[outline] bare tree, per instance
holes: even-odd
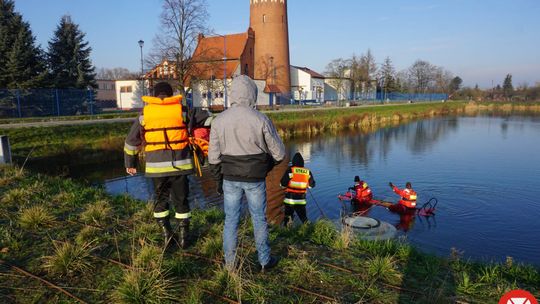
[[[182,95],[185,93],[185,86],[189,76],[189,71],[193,60],[192,56],[198,41],[198,35],[206,33],[208,30],[206,23],[209,17],[206,0],[162,0],[163,4],[162,9],[160,27],[160,31],[154,39],[154,49],[148,58],[147,62],[153,66],[157,65],[166,59],[174,62],[175,73],[178,79],[178,88]]]
[[[140,77],[137,73],[129,71],[128,69],[120,67],[109,69],[111,68],[100,68],[98,69],[96,79],[107,80],[132,79],[136,79]]]
[[[408,77],[407,81],[415,93],[423,93],[427,92],[432,85],[434,81],[437,67],[428,62],[423,60],[417,60],[410,68],[409,66],[407,77]]]
[[[327,65],[325,75],[329,80],[330,85],[334,87],[337,93],[337,100],[343,99],[343,91],[345,90],[345,86],[348,81],[347,77],[349,73],[350,69],[349,62],[341,58],[339,58],[334,60]]]

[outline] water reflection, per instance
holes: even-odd
[[[384,200],[396,200],[395,196],[388,186],[389,180],[399,186],[410,180],[419,194],[419,204],[437,196],[439,203],[436,218],[414,217],[392,213],[381,207],[372,207],[367,213],[371,216],[390,223],[400,229],[410,242],[426,251],[444,255],[449,254],[451,246],[463,250],[468,258],[504,260],[507,254],[519,261],[540,264],[540,257],[537,253],[537,246],[540,242],[540,222],[536,218],[540,211],[540,204],[537,199],[540,195],[540,155],[540,142],[532,140],[540,135],[540,120],[535,117],[485,117],[437,118],[378,130],[374,132],[344,132],[307,139],[297,138],[286,143],[289,155],[298,151],[302,153],[317,182],[317,187],[312,190],[313,196],[329,218],[336,219],[340,217],[342,206],[336,196],[351,187],[354,175],[359,175],[368,182],[376,198]],[[192,178],[191,199],[194,206],[201,207],[220,203],[222,198],[215,194],[213,182],[207,173],[203,178]],[[274,215],[279,213],[282,193],[277,186],[268,192],[274,201],[269,207]],[[139,178],[128,182],[128,193],[133,190],[149,189],[145,179]],[[322,216],[312,198],[308,196],[308,218],[316,220]],[[116,180],[105,184],[114,193],[121,193],[126,191],[125,181]],[[352,211],[358,211],[354,205],[345,205]]]

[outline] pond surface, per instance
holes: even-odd
[[[398,201],[388,185],[390,181],[401,187],[409,180],[418,194],[420,204],[435,196],[439,202],[436,216],[432,218],[418,217],[401,217],[381,207],[374,207],[368,211],[369,216],[394,224],[408,241],[424,251],[448,256],[452,247],[464,252],[465,257],[481,260],[505,261],[506,256],[512,256],[516,261],[540,264],[540,119],[532,117],[449,117],[421,121],[395,127],[384,128],[370,134],[352,133],[321,137],[307,141],[296,140],[286,143],[290,152],[300,151],[306,159],[306,164],[313,172],[317,185],[312,191],[313,197],[308,196],[308,214],[313,221],[322,216],[314,200],[329,218],[339,219],[342,206],[336,194],[345,192],[353,183],[354,176],[358,175],[369,183],[376,199]],[[106,182],[106,188],[112,193],[131,192],[139,198],[146,199],[151,188],[143,177],[121,178]],[[214,184],[208,176],[201,179],[194,178],[192,199],[197,206],[220,203],[220,198],[214,194]],[[355,209],[349,203],[345,203],[346,209]]]

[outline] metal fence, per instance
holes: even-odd
[[[15,118],[45,116],[63,116],[89,114],[94,114],[95,110],[94,98],[95,94],[94,90],[82,89],[0,89],[0,118]]]
[[[408,93],[386,92],[372,92],[368,93],[358,93],[354,94],[352,100],[376,102],[397,102],[420,101],[436,101],[447,100],[449,96],[448,94],[440,93]]]

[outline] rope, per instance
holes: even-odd
[[[323,211],[320,206],[317,202],[317,201],[313,195],[311,190],[308,187],[308,191],[316,205],[319,210],[321,214],[324,218],[328,218]]]

